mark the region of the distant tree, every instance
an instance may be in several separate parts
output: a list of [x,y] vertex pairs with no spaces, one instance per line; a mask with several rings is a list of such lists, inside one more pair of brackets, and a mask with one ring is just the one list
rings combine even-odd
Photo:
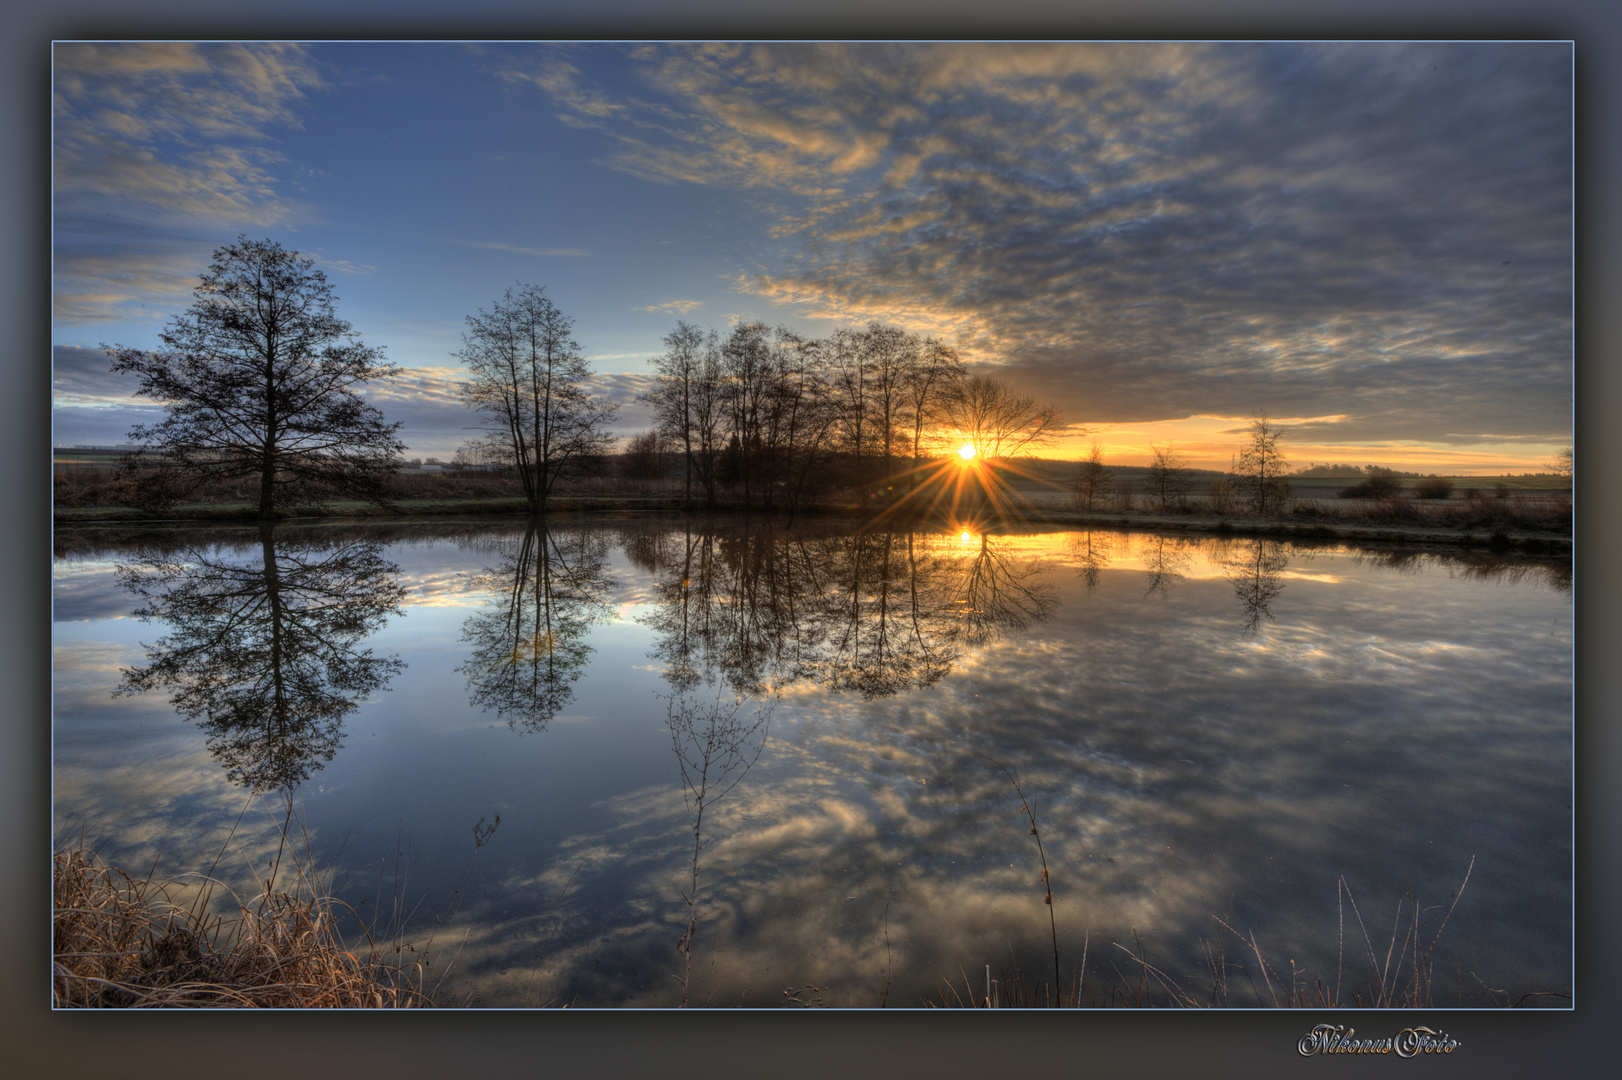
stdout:
[[1285,475],[1288,461],[1278,445],[1283,432],[1263,415],[1252,420],[1250,427],[1250,441],[1240,454],[1235,470],[1240,488],[1258,514],[1280,511],[1290,500],[1290,490]]
[[1151,444],[1152,458],[1145,479],[1145,490],[1158,504],[1162,510],[1179,504],[1185,499],[1192,483],[1186,460],[1176,454],[1173,444],[1169,443],[1162,446]]
[[546,297],[542,286],[521,284],[507,291],[491,310],[468,316],[463,348],[456,355],[474,375],[461,387],[465,403],[484,415],[488,444],[501,447],[518,473],[531,512],[541,511],[564,468],[598,459],[613,441],[607,427],[618,409],[611,401],[588,392],[592,374],[571,333],[573,322]]
[[1394,476],[1378,475],[1372,475],[1358,484],[1342,489],[1339,494],[1343,498],[1361,498],[1387,500],[1398,497],[1401,490],[1398,480]]
[[[309,260],[271,240],[251,241],[244,236],[216,251],[194,294],[195,303],[158,336],[166,348],[154,351],[103,345],[113,358],[112,371],[137,375],[141,383],[134,393],[163,403],[167,415],[160,423],[132,428],[129,440],[149,447],[164,467],[141,491],[144,502],[172,502],[214,479],[259,478],[259,517],[267,520],[296,491],[327,488],[381,502],[400,450],[399,429],[355,391],[361,385],[396,375],[400,369],[354,337],[352,325],[335,316],[333,289]],[[142,465],[153,455],[137,451],[126,463]]]
[[1568,446],[1557,451],[1550,465],[1551,470],[1558,476],[1571,480],[1574,476],[1574,448]]
[[664,448],[657,430],[630,436],[622,454],[621,469],[624,476],[639,479],[655,479],[663,476],[665,471],[665,457]]
[[1095,504],[1109,494],[1111,489],[1111,477],[1103,462],[1101,446],[1095,441],[1091,446],[1089,457],[1082,462],[1072,481],[1072,490],[1078,505],[1090,511],[1095,508]]

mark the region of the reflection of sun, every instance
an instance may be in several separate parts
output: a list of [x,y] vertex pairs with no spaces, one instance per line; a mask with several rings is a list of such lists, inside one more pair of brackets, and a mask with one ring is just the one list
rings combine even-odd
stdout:
[[971,445],[964,445],[958,451],[959,455],[965,460],[972,459],[976,453],[975,448]]
[[967,530],[963,530],[960,534],[959,538],[960,542],[967,543],[972,542],[974,538],[973,533]]

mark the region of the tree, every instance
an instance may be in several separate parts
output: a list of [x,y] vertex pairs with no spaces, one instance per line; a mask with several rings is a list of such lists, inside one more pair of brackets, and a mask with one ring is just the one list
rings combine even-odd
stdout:
[[462,387],[464,402],[484,415],[487,442],[500,447],[518,472],[531,512],[541,512],[564,468],[605,452],[613,439],[607,426],[617,411],[616,404],[587,392],[591,373],[577,343],[570,336],[573,323],[545,295],[543,286],[518,284],[490,309],[468,317],[462,350],[455,354],[474,374]]
[[[153,351],[103,345],[113,358],[112,371],[137,375],[141,383],[135,394],[163,402],[167,415],[160,423],[132,428],[129,439],[154,451],[164,468],[140,488],[144,502],[173,502],[209,480],[259,477],[259,517],[269,520],[292,493],[327,488],[381,501],[397,453],[405,448],[396,435],[399,425],[385,423],[381,412],[355,392],[359,385],[397,375],[399,367],[382,362],[382,352],[355,339],[352,326],[335,315],[333,289],[313,262],[271,240],[250,241],[245,236],[216,251],[194,294],[197,300],[159,335],[165,349]],[[140,451],[125,460],[132,467],[147,463],[149,454]]]
[[1173,444],[1168,443],[1161,447],[1151,443],[1152,459],[1145,478],[1145,490],[1156,499],[1161,510],[1183,502],[1191,486],[1186,460],[1176,454]]
[[964,375],[964,364],[956,351],[930,337],[917,351],[914,365],[905,373],[904,384],[907,412],[912,424],[912,454],[915,468],[921,456],[925,429],[937,421],[941,412],[941,400]]
[[1008,458],[1055,438],[1058,410],[1054,405],[1039,402],[1032,396],[1019,394],[1008,382],[992,376],[976,374],[957,381],[944,396],[942,406],[944,420],[964,443],[973,447],[976,457],[986,459]]
[[1252,420],[1250,427],[1250,442],[1241,453],[1235,468],[1240,488],[1247,496],[1256,512],[1262,514],[1279,511],[1290,499],[1290,489],[1285,479],[1286,457],[1277,445],[1283,432],[1263,415]]
[[653,407],[657,431],[674,447],[681,447],[684,464],[686,498],[691,501],[693,479],[697,477],[705,491],[706,504],[715,504],[718,465],[725,441],[722,435],[723,411],[720,345],[713,330],[707,332],[680,320],[675,330],[663,339],[667,352],[654,363],[658,374],[655,389],[642,398]]
[[1550,466],[1551,470],[1558,476],[1570,480],[1574,478],[1574,447],[1565,447],[1556,452]]
[[1111,492],[1111,476],[1103,463],[1101,446],[1095,441],[1091,446],[1089,457],[1082,462],[1072,482],[1072,491],[1078,505],[1088,510],[1094,509],[1095,503]]

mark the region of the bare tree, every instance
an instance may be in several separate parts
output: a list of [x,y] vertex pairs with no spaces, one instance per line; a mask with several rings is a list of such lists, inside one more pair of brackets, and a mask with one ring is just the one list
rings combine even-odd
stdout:
[[1283,432],[1263,415],[1253,419],[1250,426],[1250,442],[1241,453],[1235,469],[1239,486],[1246,495],[1257,513],[1279,512],[1291,498],[1288,482],[1284,479],[1287,461],[1278,444]]
[[1151,444],[1152,458],[1145,479],[1145,490],[1156,500],[1162,510],[1182,503],[1192,486],[1186,460],[1176,454],[1173,443],[1162,445]]
[[612,440],[607,428],[618,407],[605,398],[592,396],[587,389],[592,373],[571,334],[572,322],[545,296],[544,287],[519,284],[490,309],[468,317],[463,349],[456,354],[474,375],[462,388],[464,401],[485,417],[487,438],[503,447],[518,473],[531,511],[541,512],[563,469],[604,453]]
[[[277,506],[296,490],[327,487],[381,502],[397,453],[404,449],[394,425],[356,393],[357,386],[396,375],[398,367],[383,362],[382,352],[355,339],[352,326],[335,315],[333,289],[313,262],[273,241],[242,238],[216,251],[194,294],[197,300],[160,335],[162,351],[102,346],[113,358],[112,371],[139,376],[137,395],[163,402],[167,416],[158,424],[131,429],[130,439],[154,449],[164,467],[141,491],[144,502],[169,503],[213,478],[258,477],[260,518],[274,518]],[[150,455],[138,452],[125,460],[132,467],[145,464]]]
[[666,353],[656,361],[657,382],[654,390],[642,399],[653,407],[657,429],[672,447],[679,447],[683,457],[687,500],[691,500],[694,477],[703,485],[707,505],[715,502],[719,460],[725,444],[723,436],[723,389],[719,344],[713,330],[707,332],[680,320],[675,330],[664,338]]
[[657,429],[629,436],[621,458],[621,472],[625,477],[637,479],[656,479],[664,476],[666,469],[666,449]]
[[1072,491],[1078,505],[1090,511],[1095,508],[1095,504],[1108,495],[1111,489],[1111,477],[1103,462],[1101,446],[1096,441],[1091,444],[1090,455],[1081,464],[1072,482]]
[[912,453],[915,467],[921,457],[925,430],[939,421],[942,414],[942,400],[965,375],[964,363],[955,350],[931,338],[925,340],[917,353],[915,363],[905,376],[904,383],[907,415],[912,425]]
[[991,376],[976,374],[960,380],[943,398],[943,417],[959,439],[974,449],[976,457],[987,459],[1009,458],[1053,440],[1058,418],[1058,407],[1019,393],[1007,381]]

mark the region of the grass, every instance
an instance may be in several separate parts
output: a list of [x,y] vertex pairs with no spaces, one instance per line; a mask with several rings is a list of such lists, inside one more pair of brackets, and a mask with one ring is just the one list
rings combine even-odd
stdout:
[[[1050,872],[1032,810],[1014,773],[993,758],[976,754],[1002,771],[1015,789],[1037,845],[1045,904],[1049,912],[1054,964],[1052,983],[1032,979],[1019,969],[1000,969],[994,979],[989,963],[980,987],[962,970],[963,992],[953,983],[939,979],[938,1007],[1000,1008],[1159,1007],[1216,1008],[1228,1006],[1288,1008],[1434,1008],[1435,950],[1469,881],[1476,860],[1472,857],[1459,887],[1432,931],[1424,920],[1441,906],[1422,907],[1409,890],[1398,902],[1393,928],[1382,952],[1377,948],[1344,876],[1337,881],[1338,947],[1334,981],[1307,980],[1291,959],[1288,974],[1265,956],[1254,933],[1241,933],[1222,917],[1212,917],[1224,932],[1214,942],[1201,938],[1206,970],[1198,977],[1178,976],[1150,960],[1142,938],[1134,927],[1131,947],[1115,942],[1116,955],[1107,958],[1102,995],[1084,999],[1090,935],[1084,935],[1081,962],[1067,981],[1062,978]],[[1477,980],[1494,1005],[1515,1007],[1538,997],[1570,997],[1560,992],[1536,991],[1512,1000],[1507,991],[1489,987]],[[1230,960],[1227,949],[1237,942],[1237,956]],[[1356,975],[1348,975],[1348,947]]]
[[[211,875],[188,875],[176,881],[134,876],[106,864],[82,839],[53,855],[53,1005],[58,1008],[418,1008],[435,1004],[425,985],[426,955],[408,963],[398,933],[381,942],[372,929],[356,920],[364,945],[350,946],[338,928],[356,915],[349,906],[331,896],[308,860],[278,858],[256,896],[244,900]],[[216,913],[212,900],[221,893],[232,901]]]
[[[1438,909],[1420,907],[1410,894],[1399,900],[1395,925],[1383,952],[1375,947],[1344,877],[1338,884],[1340,903],[1340,946],[1335,981],[1331,984],[1317,978],[1308,983],[1292,960],[1287,974],[1265,956],[1254,933],[1242,934],[1220,916],[1213,919],[1226,933],[1215,942],[1202,938],[1206,969],[1200,977],[1177,976],[1151,960],[1142,938],[1134,928],[1131,947],[1115,942],[1118,955],[1109,961],[1102,994],[1085,1000],[1083,990],[1087,962],[1085,943],[1081,965],[1067,982],[1032,981],[1018,969],[1001,969],[994,979],[987,964],[983,994],[963,975],[967,998],[951,984],[942,984],[939,1007],[999,1008],[1162,1007],[1185,1008],[1258,1007],[1287,1008],[1430,1008],[1435,1006],[1433,953],[1474,868],[1473,857],[1463,882],[1433,933],[1421,926],[1424,914]],[[1369,963],[1368,973],[1345,978],[1348,935],[1356,964]],[[1507,994],[1484,986],[1496,1004],[1507,1004]],[[1357,927],[1349,935],[1345,917],[1348,905]],[[1228,958],[1229,937],[1239,945],[1238,958]],[[1523,995],[1517,1005],[1533,997],[1567,995],[1540,993]]]

